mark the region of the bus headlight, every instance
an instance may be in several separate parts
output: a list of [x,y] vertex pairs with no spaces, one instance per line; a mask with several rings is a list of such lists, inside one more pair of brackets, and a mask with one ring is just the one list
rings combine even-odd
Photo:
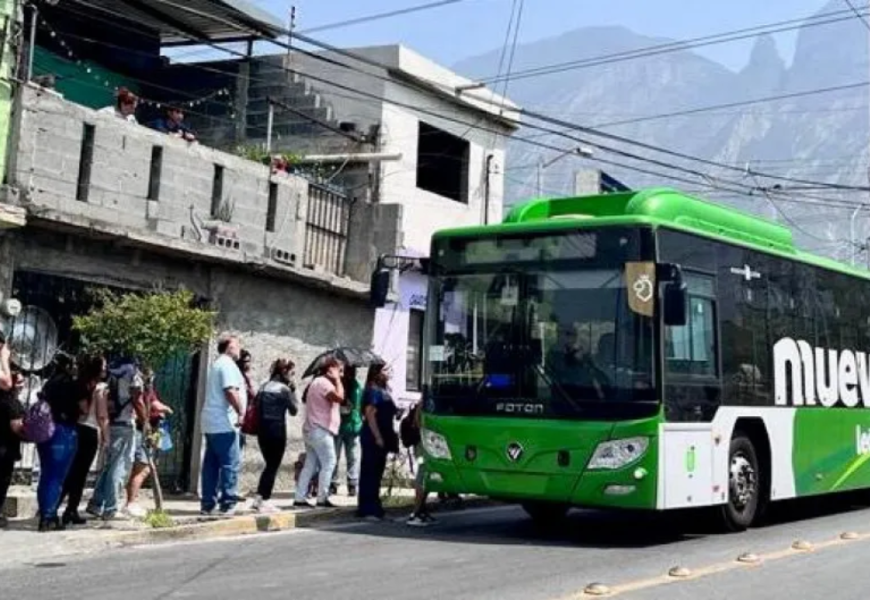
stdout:
[[597,470],[605,469],[610,470],[621,468],[635,462],[643,456],[649,447],[649,437],[635,437],[604,442],[598,445],[591,459],[587,468]]
[[426,453],[434,459],[452,460],[452,456],[445,437],[442,435],[426,429],[421,429],[421,435],[422,445]]

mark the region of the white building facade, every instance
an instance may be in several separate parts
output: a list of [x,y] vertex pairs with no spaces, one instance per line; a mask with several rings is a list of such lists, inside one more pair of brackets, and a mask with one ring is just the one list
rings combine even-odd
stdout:
[[[397,253],[417,257],[428,256],[432,235],[440,229],[500,222],[502,216],[506,141],[519,127],[518,107],[507,100],[400,45],[350,49],[350,53],[368,60],[360,61],[338,53],[325,53],[329,58],[353,66],[358,72],[303,56],[294,56],[292,67],[304,77],[309,74],[364,93],[362,97],[318,81],[312,82],[331,104],[338,119],[354,122],[361,129],[379,125],[379,152],[400,157],[382,163],[376,196],[381,204],[401,205],[402,244]],[[398,301],[376,311],[372,348],[391,365],[393,394],[398,402],[412,403],[420,399],[421,350],[427,290],[426,278],[418,272],[405,272],[399,276]]]

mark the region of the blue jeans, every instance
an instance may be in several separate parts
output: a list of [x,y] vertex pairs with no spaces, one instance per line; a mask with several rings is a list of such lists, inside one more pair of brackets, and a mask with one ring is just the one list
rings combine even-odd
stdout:
[[59,423],[55,426],[55,433],[50,439],[37,447],[40,463],[40,477],[37,490],[37,495],[39,514],[42,519],[56,519],[64,482],[74,458],[77,446],[77,431],[75,427]]
[[219,504],[222,511],[230,510],[235,506],[238,500],[237,490],[240,461],[240,449],[239,432],[229,432],[210,434],[205,434],[205,453],[202,466],[201,479],[201,509],[206,512],[211,512]]
[[338,463],[340,459],[342,448],[345,452],[347,473],[347,482],[350,487],[357,487],[359,479],[360,466],[359,459],[359,435],[354,433],[348,433],[344,434],[340,433],[335,439],[336,459],[336,465],[333,471],[332,483],[337,486],[339,482],[338,471]]
[[295,502],[304,503],[306,499],[306,494],[315,473],[319,468],[318,489],[318,502],[323,502],[327,500],[329,495],[329,489],[333,472],[336,466],[335,436],[331,432],[319,427],[315,427],[305,435],[306,459],[296,486],[295,497]]
[[112,425],[109,434],[109,444],[104,466],[95,485],[93,496],[88,505],[88,512],[99,515],[112,516],[118,509],[119,499],[119,491],[126,486],[132,467],[138,433],[132,426]]

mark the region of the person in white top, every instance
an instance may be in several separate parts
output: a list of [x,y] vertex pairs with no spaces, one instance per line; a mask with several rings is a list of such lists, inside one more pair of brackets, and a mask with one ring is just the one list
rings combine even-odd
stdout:
[[86,521],[78,512],[88,474],[100,447],[104,447],[108,442],[109,422],[107,406],[107,385],[104,380],[107,374],[106,360],[101,356],[90,358],[79,366],[83,381],[91,382],[92,388],[88,409],[77,425],[78,443],[72,465],[64,482],[62,497],[67,497],[68,501],[63,517],[63,524],[83,525]]
[[100,112],[107,113],[112,113],[121,118],[133,123],[138,123],[135,114],[138,104],[138,98],[135,94],[124,87],[120,87],[116,94],[116,102],[114,106],[107,106],[100,110]]

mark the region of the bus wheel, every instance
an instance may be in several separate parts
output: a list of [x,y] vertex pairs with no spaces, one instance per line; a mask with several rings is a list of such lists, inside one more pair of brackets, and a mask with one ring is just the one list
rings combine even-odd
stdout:
[[521,505],[525,511],[537,525],[544,526],[550,526],[555,525],[563,521],[570,507],[565,504],[546,502],[526,502]]
[[759,515],[759,508],[762,501],[761,483],[763,479],[757,454],[752,441],[741,432],[737,432],[731,442],[729,456],[729,489],[728,502],[722,509],[722,517],[725,527],[730,531],[742,531],[750,527]]

